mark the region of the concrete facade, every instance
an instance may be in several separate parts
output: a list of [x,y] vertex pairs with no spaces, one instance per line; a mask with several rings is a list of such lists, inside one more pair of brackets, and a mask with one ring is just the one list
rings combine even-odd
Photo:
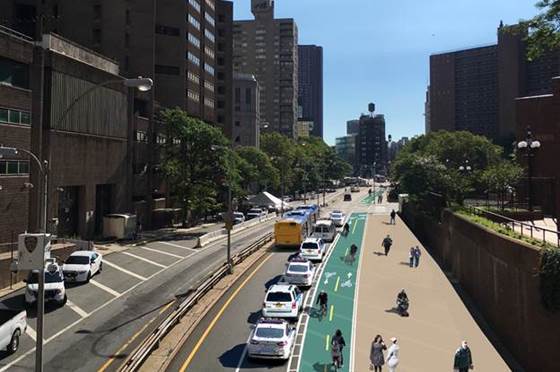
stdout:
[[233,25],[233,1],[216,0],[216,64],[216,124],[220,126],[226,136],[233,141],[232,129],[233,123]]
[[298,100],[299,104],[302,108],[301,117],[306,120],[313,122],[312,136],[323,138],[323,47],[314,45],[299,45],[298,50],[299,69],[298,70],[299,77],[298,86]]
[[236,146],[247,146],[260,147],[260,126],[261,122],[260,115],[260,91],[258,82],[254,76],[248,74],[234,73],[234,109],[233,144]]
[[361,115],[360,120],[359,133],[356,139],[356,160],[357,168],[362,176],[370,176],[373,174],[384,174],[386,171],[388,150],[385,132],[385,120],[384,115],[379,114],[375,115],[373,113],[370,115]]
[[346,124],[346,134],[349,135],[358,134],[359,132],[359,120],[348,120]]
[[270,129],[294,139],[296,132],[298,105],[297,99],[298,91],[298,32],[296,22],[292,19],[274,19],[274,2],[270,0],[258,1],[252,0],[252,9],[255,19],[251,20],[235,21],[233,29],[234,51],[233,65],[235,72],[246,73],[254,75],[259,83],[261,94],[261,114],[263,122],[268,123]]

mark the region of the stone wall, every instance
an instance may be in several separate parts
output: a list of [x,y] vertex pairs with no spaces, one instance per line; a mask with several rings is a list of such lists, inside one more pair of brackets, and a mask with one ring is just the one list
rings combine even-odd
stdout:
[[471,222],[449,211],[444,211],[441,224],[415,212],[411,205],[406,205],[403,212],[403,218],[411,229],[419,238],[430,252],[439,262],[443,270],[451,272],[473,300],[479,310],[502,342],[527,371],[560,371],[560,360],[556,355],[560,341],[560,313],[552,314],[545,310],[541,303],[538,272],[540,254],[538,249],[522,242],[505,237]]

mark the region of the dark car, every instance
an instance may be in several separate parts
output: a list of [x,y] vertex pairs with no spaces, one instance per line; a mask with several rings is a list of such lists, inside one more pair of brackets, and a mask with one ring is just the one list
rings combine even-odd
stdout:
[[345,193],[344,195],[344,199],[342,200],[347,201],[352,201],[352,195],[349,193]]

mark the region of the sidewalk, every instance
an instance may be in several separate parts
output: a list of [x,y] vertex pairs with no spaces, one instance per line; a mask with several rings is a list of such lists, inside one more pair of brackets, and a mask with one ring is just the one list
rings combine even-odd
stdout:
[[[487,338],[468,311],[444,273],[400,218],[397,217],[397,225],[387,225],[387,215],[375,215],[369,214],[363,247],[359,277],[358,299],[354,356],[355,371],[368,371],[371,342],[377,334],[381,334],[388,347],[392,336],[398,337],[400,348],[400,362],[398,372],[408,371],[413,372],[453,371],[454,353],[463,339],[468,341],[472,352],[475,371],[484,371],[501,372],[510,370],[507,365]],[[410,317],[406,318],[401,317],[393,311],[397,294],[404,287],[410,299]],[[408,250],[413,245],[419,245],[422,253],[419,268],[410,268],[408,262]],[[382,253],[381,241],[387,234],[391,234],[394,244],[387,258]]]

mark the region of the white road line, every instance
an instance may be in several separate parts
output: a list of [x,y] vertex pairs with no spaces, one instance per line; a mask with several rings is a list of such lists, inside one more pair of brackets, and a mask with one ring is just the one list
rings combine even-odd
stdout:
[[28,325],[25,333],[35,342],[37,337],[36,332],[32,327]]
[[67,303],[66,303],[70,309],[71,309],[83,318],[87,317],[89,314],[74,303],[72,301],[68,300],[67,299]]
[[145,281],[148,279],[138,274],[132,272],[117,265],[106,260],[103,260],[103,263],[107,265],[125,273],[129,275],[137,278],[143,281]]
[[122,294],[94,280],[90,280],[90,283],[99,288],[103,290],[116,297],[118,297]]
[[167,268],[167,266],[157,263],[153,261],[139,256],[128,252],[126,251],[124,251],[120,253],[122,253],[129,256],[147,263],[163,268]]
[[159,250],[146,247],[142,246],[138,246],[134,248],[137,248],[142,249],[148,251],[157,253],[180,259],[185,258],[185,256],[182,256]]
[[251,336],[252,333],[250,333],[244,348],[235,372],[239,372],[244,361],[247,353],[247,344],[249,343]]
[[158,241],[155,243],[159,243],[175,247],[191,251],[196,252],[200,251],[197,249],[190,248],[182,246],[177,244],[171,243],[164,241]]

